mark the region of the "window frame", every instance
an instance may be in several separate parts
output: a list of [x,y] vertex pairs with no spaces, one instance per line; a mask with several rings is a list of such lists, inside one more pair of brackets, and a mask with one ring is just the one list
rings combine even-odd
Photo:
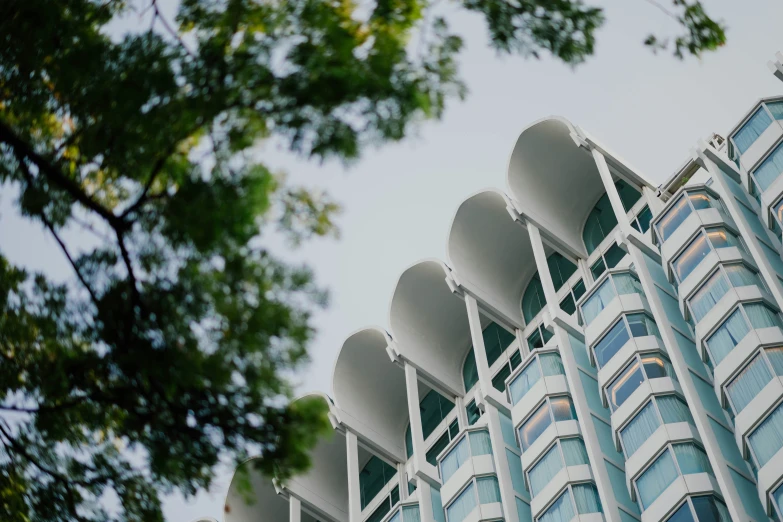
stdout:
[[[672,364],[666,353],[661,350],[653,350],[655,351],[636,352],[633,356],[622,368],[608,383],[604,385],[602,392],[612,414],[616,412],[625,402],[625,400],[619,405],[613,407],[613,403],[610,399],[609,391],[618,380],[636,363],[641,371],[645,381],[653,380],[647,376],[643,357],[658,357],[666,361],[671,366]],[[655,379],[664,378],[670,378],[677,382],[676,374],[675,376],[672,371],[672,375],[666,375],[663,377],[655,377]],[[631,393],[628,397],[635,392],[642,383],[640,383]]]
[[735,286],[732,281],[726,269],[727,266],[742,266],[746,269],[754,274],[758,280],[758,286],[767,293],[769,291],[766,286],[761,275],[756,267],[751,266],[743,261],[735,261],[737,262],[719,263],[715,269],[711,271],[697,287],[693,289],[689,296],[685,299],[686,307],[689,317],[697,324],[708,314],[696,321],[696,315],[693,311],[692,301],[698,292],[702,290],[709,281],[719,272],[726,282],[729,289],[734,288],[740,288],[743,286],[754,286],[750,285]]
[[695,499],[709,497],[716,503],[722,504],[728,513],[728,508],[724,501],[715,494],[708,493],[706,494],[687,495],[684,500],[673,509],[671,511],[668,518],[664,519],[664,522],[669,522],[672,516],[678,512],[683,506],[687,504],[693,521],[696,522],[702,522],[698,516],[695,508],[691,500]]
[[[438,478],[444,483],[449,479],[443,480],[442,462],[464,439],[467,445],[468,459],[474,458],[470,438],[470,433],[482,432],[486,432],[489,438],[489,430],[487,425],[474,425],[459,431],[457,435],[451,439],[449,443],[437,456],[437,466],[435,466],[438,472]],[[494,453],[494,448],[492,448],[490,439],[490,455]],[[481,456],[487,454],[480,454],[475,457]],[[460,465],[455,472],[461,467]],[[454,475],[452,474],[449,478]]]
[[[555,348],[553,349],[538,349],[533,353],[506,378],[506,398],[511,405],[514,406],[526,396],[527,392],[515,403],[511,394],[510,384],[514,381],[533,364],[538,364],[539,368],[539,379],[534,382],[530,389],[542,379],[550,376],[544,375],[543,368],[540,361],[540,357],[544,355],[555,355],[562,360],[559,350]],[[564,373],[559,375],[565,375]]]
[[[700,227],[697,231],[676,254],[668,264],[670,271],[678,286],[682,284],[699,266],[705,257],[711,253],[721,249],[714,246],[708,232],[722,229],[736,238],[738,245],[734,245],[727,247],[720,248],[729,248],[735,246],[742,252],[748,253],[747,246],[739,233],[725,223],[720,225],[712,225],[705,227]],[[692,245],[696,243],[702,236],[709,248],[709,253],[705,254],[682,279],[681,279],[675,266]]]
[[[710,208],[714,208],[724,215],[726,215],[724,204],[719,195],[712,190],[707,184],[683,188],[679,195],[670,199],[674,202],[666,209],[653,218],[651,228],[654,232],[653,237],[655,243],[661,245],[670,238],[688,217],[702,209],[697,209],[693,202],[692,194],[705,193],[710,201]],[[683,219],[673,230],[669,231],[669,235],[664,238],[660,230],[661,223],[682,199],[686,199],[686,204],[689,210]]]
[[[742,301],[728,311],[719,323],[712,329],[704,335],[704,339],[701,341],[703,353],[702,358],[706,357],[708,364],[713,369],[724,360],[727,355],[736,348],[752,330],[756,329],[750,319],[745,309],[746,305],[760,304],[772,311],[781,325],[779,327],[783,330],[783,318],[780,311],[775,309],[763,300],[755,300],[751,301]],[[738,309],[740,311],[740,315],[743,319],[748,332],[727,352],[721,360],[716,362],[710,348],[710,342],[714,337],[716,333],[720,330]]]
[[578,519],[582,515],[592,514],[590,513],[580,513],[573,492],[573,486],[585,485],[585,484],[593,486],[596,490],[596,494],[598,498],[600,511],[597,513],[603,513],[603,506],[600,502],[600,496],[597,491],[597,487],[594,481],[591,480],[587,481],[582,481],[574,483],[569,483],[561,490],[558,493],[554,498],[541,513],[540,515],[534,518],[534,522],[540,522],[541,518],[547,514],[549,510],[563,495],[568,494],[570,499],[574,515],[574,519]]
[[776,119],[767,106],[766,102],[761,102],[758,108],[755,109],[740,123],[735,131],[731,133],[729,140],[734,148],[737,155],[737,160],[754,144],[756,140],[744,151],[741,151],[740,147],[736,143],[735,138],[758,113],[763,110],[771,120],[769,125],[763,130],[766,131],[776,120]]
[[[549,423],[541,433],[554,423],[559,422],[565,422],[568,420],[578,420],[573,401],[570,394],[559,394],[557,395],[548,395],[540,402],[533,407],[528,415],[521,421],[519,425],[515,426],[515,435],[517,439],[518,447],[522,450],[522,454],[526,451],[537,441],[541,434],[539,434],[526,448],[522,443],[523,438],[519,432],[528,422],[532,420],[534,416],[542,406],[546,406],[546,409],[549,415]],[[573,412],[573,418],[562,421],[556,419],[551,405],[551,401],[557,399],[563,399],[567,399]]]
[[[621,295],[631,295],[635,293],[644,296],[643,290],[640,292],[620,293],[617,285],[614,280],[614,275],[629,275],[641,286],[640,280],[636,272],[630,267],[624,267],[609,270],[603,273],[599,279],[594,281],[594,283],[580,299],[577,303],[577,311],[582,322],[587,327],[608,305],[613,300]],[[608,281],[613,291],[614,297],[603,306],[599,312],[588,322],[585,318],[584,307],[598,292],[598,290]]]
[[[686,475],[682,473],[681,466],[673,447],[676,445],[681,445],[690,444],[699,449],[707,458],[708,463],[712,467],[704,447],[694,439],[679,441],[669,441],[661,451],[657,452],[653,458],[638,472],[631,482],[641,512],[644,513],[650,506],[643,506],[637,483],[640,478],[662,457],[664,453],[669,452],[670,457],[673,461],[678,477],[683,477]],[[658,496],[652,502],[657,501],[674,481],[660,492]],[[708,473],[714,477],[714,469],[710,472],[699,472],[702,473]]]
[[[525,482],[532,499],[535,495],[533,494],[532,483],[530,479],[529,474],[544,458],[552,449],[556,447],[560,457],[561,466],[557,473],[570,466],[566,463],[565,456],[562,450],[561,442],[565,440],[580,440],[586,452],[584,440],[581,435],[572,435],[574,436],[559,437],[555,438],[554,442],[545,449],[534,461],[529,464],[528,468],[524,470]],[[552,479],[544,485],[543,484],[539,493],[550,483]],[[588,464],[575,464],[578,465],[590,465],[588,456]]]
[[[473,486],[474,496],[476,503],[476,507],[488,504],[481,504],[477,484],[477,479],[493,478],[498,482],[498,486],[500,489],[500,482],[496,473],[487,473],[479,475],[471,477],[471,479],[464,484],[447,505],[443,506],[445,522],[450,522],[448,518],[448,508],[452,506],[457,499],[470,487]],[[500,501],[496,502],[500,504]]]
[[[690,415],[690,410],[684,397],[676,392],[670,392],[654,394],[639,407],[632,416],[629,417],[616,431],[622,453],[625,457],[626,461],[632,457],[636,452],[629,455],[625,446],[625,442],[622,436],[622,432],[636,419],[637,415],[651,403],[656,414],[659,423],[659,427],[667,424],[664,419],[657,401],[658,397],[672,397],[684,404]],[[691,423],[695,427],[695,423]]]
[[[611,324],[611,325],[598,340],[591,345],[590,350],[591,361],[596,368],[601,369],[623,348],[621,346],[604,364],[599,366],[598,356],[596,350],[599,344],[606,339],[611,332],[620,322],[624,323],[626,333],[628,336],[626,343],[632,339],[639,337],[653,336],[661,340],[660,334],[660,329],[657,335],[648,333],[648,336],[634,336],[627,316],[640,315],[644,315],[658,328],[657,324],[651,314],[645,311],[636,311],[632,312],[623,312],[618,319]],[[663,346],[662,340],[660,345]]]

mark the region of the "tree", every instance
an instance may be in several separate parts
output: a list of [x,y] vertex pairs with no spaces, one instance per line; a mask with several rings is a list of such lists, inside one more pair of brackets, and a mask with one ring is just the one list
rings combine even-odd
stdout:
[[[261,162],[252,147],[261,139],[276,138],[294,154],[321,159],[355,160],[366,146],[402,139],[415,122],[441,116],[448,100],[465,96],[455,61],[463,43],[442,18],[430,18],[425,0],[377,0],[365,17],[352,0],[182,0],[176,20],[164,19],[155,0],[5,0],[0,11],[0,180],[19,191],[18,206],[23,216],[40,223],[54,239],[73,272],[73,280],[59,281],[16,267],[0,256],[0,448],[0,517],[4,520],[162,520],[159,494],[177,488],[189,495],[208,486],[219,459],[239,460],[258,451],[263,472],[284,477],[308,467],[308,450],[328,427],[321,402],[291,401],[290,375],[306,360],[306,347],[313,334],[309,316],[326,301],[307,267],[282,262],[267,246],[268,231],[281,231],[294,242],[335,233],[333,218],[338,206],[326,196],[289,184]],[[591,55],[604,12],[575,0],[462,0],[463,8],[484,15],[494,48],[503,53],[546,54],[573,65]],[[709,19],[698,2],[674,1],[687,34],[675,42],[675,54],[697,54],[723,43],[723,28]],[[147,12],[152,25],[110,39],[106,24],[134,9]],[[75,245],[68,239],[70,230],[85,230],[93,239],[89,246]]]

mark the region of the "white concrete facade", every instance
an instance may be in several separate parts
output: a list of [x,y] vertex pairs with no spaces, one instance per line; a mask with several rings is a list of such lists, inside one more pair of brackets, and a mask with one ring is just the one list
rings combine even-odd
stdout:
[[[311,471],[283,482],[262,477],[249,462],[239,469],[227,494],[225,522],[471,522],[503,520],[509,522],[659,522],[783,521],[783,208],[783,96],[760,100],[727,136],[697,143],[683,167],[660,187],[652,186],[639,171],[563,117],[549,117],[522,130],[510,154],[506,191],[488,189],[468,197],[457,209],[447,238],[448,263],[433,258],[417,262],[402,272],[391,298],[388,327],[365,327],[346,338],[334,365],[332,398],[323,395],[335,433],[314,448]],[[782,56],[769,68],[783,80]]]

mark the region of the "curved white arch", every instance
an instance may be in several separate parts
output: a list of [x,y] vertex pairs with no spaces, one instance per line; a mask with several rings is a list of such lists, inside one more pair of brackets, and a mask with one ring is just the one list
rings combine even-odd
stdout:
[[520,305],[522,294],[531,277],[537,271],[529,235],[525,230],[512,220],[507,210],[508,201],[503,193],[495,189],[487,189],[470,196],[459,207],[452,222],[447,245],[448,255],[460,282],[479,295],[484,302],[497,307],[499,311],[514,322],[516,326],[523,327]]
[[440,384],[446,390],[450,390],[453,395],[460,395],[465,392],[462,380],[462,363],[472,344],[465,302],[453,293],[445,279],[451,274],[449,268],[438,259],[421,260],[404,271],[398,281],[391,300],[389,320],[393,337],[401,354],[429,378]]
[[517,139],[509,160],[507,184],[521,212],[538,224],[553,238],[560,240],[573,252],[587,258],[587,254],[582,238],[582,232],[587,216],[605,190],[593,158],[590,153],[578,146],[574,140],[579,134],[574,126],[565,118],[552,116],[535,122],[523,130]]
[[[282,487],[275,487],[273,480],[254,468],[253,463],[258,457],[251,458],[240,465],[233,475],[225,501],[225,522],[286,522],[289,518],[288,500],[281,494],[283,489],[289,494],[299,498],[308,511],[315,513],[318,519],[340,522],[348,522],[348,501],[347,458],[345,436],[335,431],[322,438],[310,452],[311,466],[308,471],[290,478]],[[334,407],[330,398],[322,393],[315,392],[303,395],[295,400],[316,397],[325,401],[333,413]],[[302,522],[316,520],[303,512]]]
[[340,412],[341,419],[364,438],[378,446],[400,462],[404,462],[404,434],[409,415],[407,405],[406,385],[404,371],[392,361],[386,349],[388,345],[388,335],[379,327],[367,327],[353,333],[343,343],[335,363],[332,386],[336,405]]

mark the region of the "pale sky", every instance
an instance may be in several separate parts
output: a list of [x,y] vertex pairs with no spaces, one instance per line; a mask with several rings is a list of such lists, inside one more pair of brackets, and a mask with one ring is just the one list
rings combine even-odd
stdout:
[[[341,239],[313,241],[292,255],[311,264],[321,285],[330,289],[331,306],[314,318],[319,333],[310,350],[312,363],[300,376],[300,391],[331,391],[331,372],[342,341],[353,331],[370,324],[387,328],[390,297],[400,272],[418,260],[432,256],[446,260],[446,238],[456,207],[471,194],[485,187],[505,188],[506,164],[519,132],[532,121],[554,114],[567,117],[635,166],[656,185],[662,182],[688,158],[690,148],[713,132],[725,135],[759,97],[783,94],[783,84],[770,73],[766,64],[783,45],[780,22],[783,18],[783,4],[779,1],[705,1],[708,11],[729,25],[727,46],[699,60],[679,61],[666,54],[654,55],[641,44],[647,33],[670,34],[678,29],[662,12],[644,0],[591,1],[606,8],[607,23],[598,34],[596,56],[574,70],[546,57],[539,62],[518,57],[499,57],[487,48],[485,25],[477,15],[453,14],[449,20],[466,39],[466,48],[460,58],[461,72],[471,92],[465,102],[451,102],[444,120],[426,123],[403,142],[366,152],[362,160],[347,170],[342,164],[295,161],[283,151],[270,147],[261,154],[274,168],[285,169],[296,182],[325,187],[345,208],[339,220]],[[38,227],[18,218],[9,189],[0,192],[0,251],[17,264],[59,275],[67,273],[52,240]],[[219,471],[212,490],[189,500],[176,495],[166,498],[165,510],[168,521],[187,522],[200,515],[222,519],[223,500],[232,474],[229,468]]]

